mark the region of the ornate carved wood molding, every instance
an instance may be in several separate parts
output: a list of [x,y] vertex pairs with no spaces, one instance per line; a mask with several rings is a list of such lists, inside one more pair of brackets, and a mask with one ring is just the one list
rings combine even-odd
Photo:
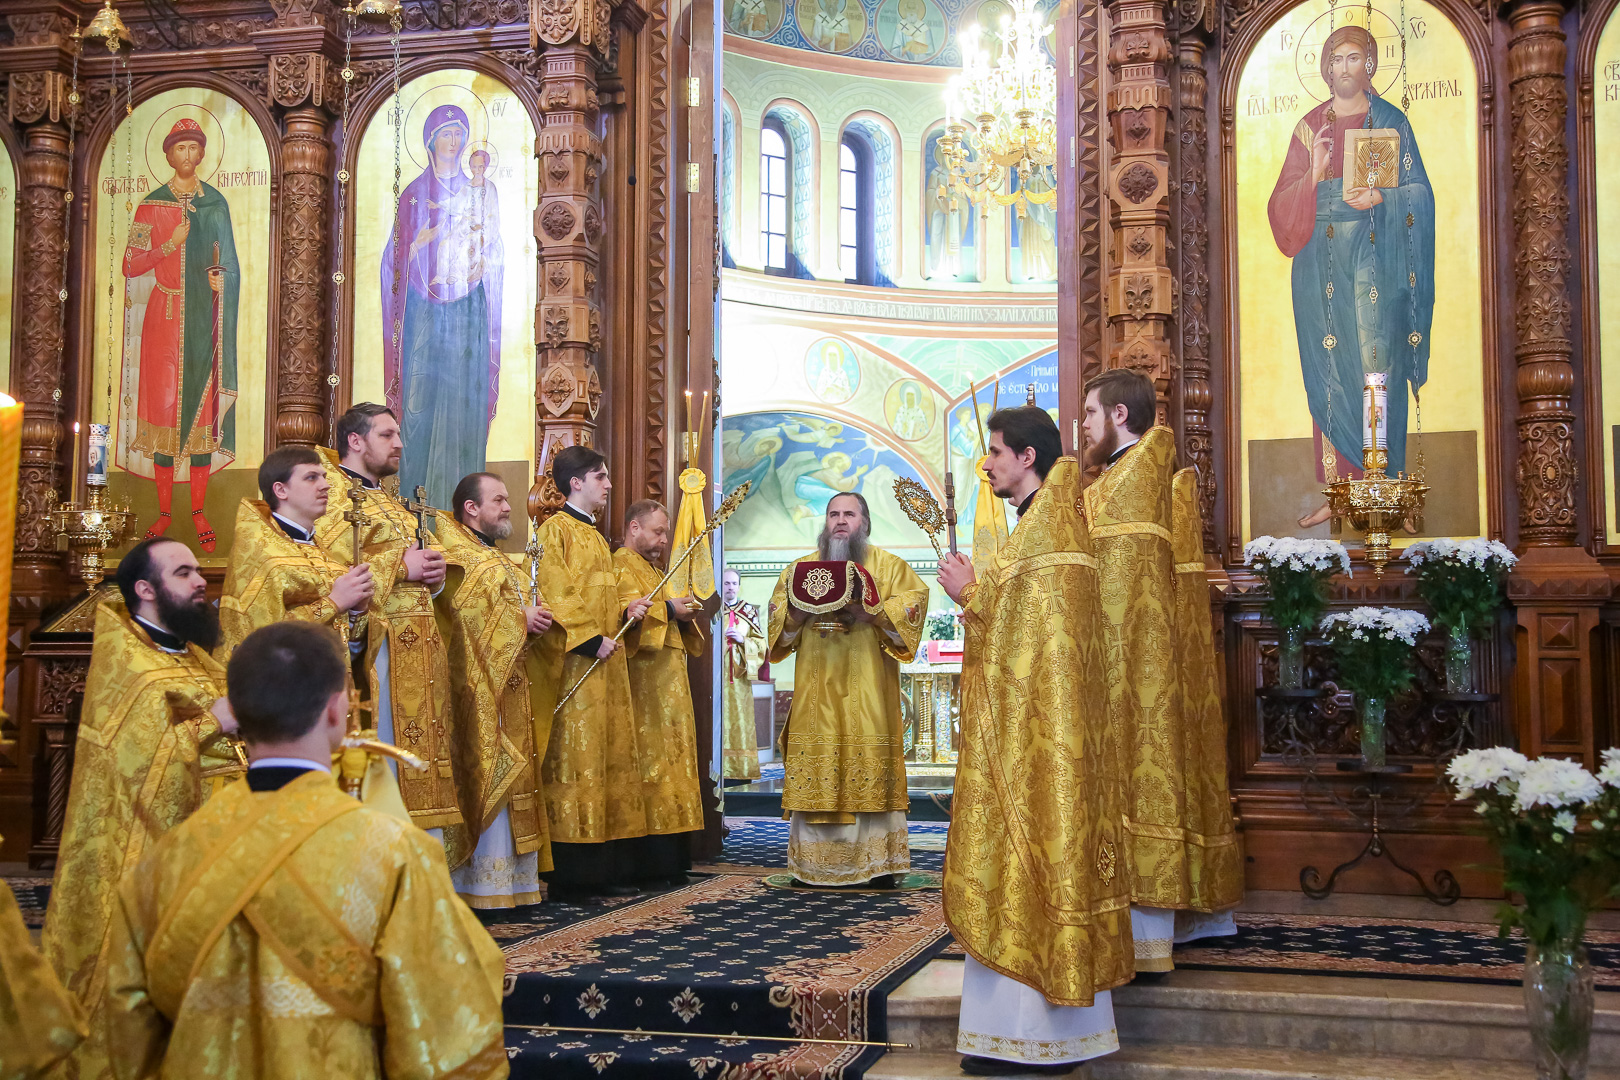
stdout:
[[1179,43],[1179,152],[1178,251],[1180,295],[1178,313],[1181,346],[1183,451],[1198,473],[1199,502],[1203,523],[1203,550],[1216,553],[1214,510],[1217,489],[1209,414],[1211,406],[1209,235],[1207,202],[1208,196],[1207,76],[1204,67],[1205,43],[1187,32]]
[[1560,22],[1564,6],[1557,0],[1525,0],[1509,13],[1513,33],[1508,50],[1515,251],[1518,426],[1520,452],[1516,472],[1521,543],[1536,546],[1569,546],[1577,543],[1576,464],[1572,394],[1575,380],[1570,334],[1572,307],[1567,285],[1571,258],[1567,238],[1569,211],[1567,180],[1569,157],[1565,132],[1568,102],[1564,75],[1566,44]]
[[530,493],[529,511],[535,517],[561,500],[545,479],[554,452],[569,445],[594,445],[603,384],[593,359],[602,349],[603,332],[598,285],[601,246],[605,225],[597,195],[603,150],[595,126],[600,107],[597,89],[598,62],[607,52],[611,9],[604,0],[537,0],[531,28],[542,46],[541,100],[544,122],[535,145],[540,162],[541,196],[533,218],[537,243],[539,299],[535,316],[538,412],[536,482]]
[[61,437],[65,288],[63,284],[68,242],[67,236],[69,172],[68,131],[64,124],[43,120],[27,128],[24,144],[19,261],[21,287],[16,310],[20,330],[12,384],[25,407],[14,554],[14,593],[42,592],[60,565],[49,512],[58,484],[57,450]]
[[324,368],[329,342],[327,281],[331,148],[327,138],[328,113],[312,104],[289,111],[284,119],[282,182],[280,192],[280,299],[276,370],[276,403],[275,444],[317,446],[326,436]]
[[1072,423],[1082,411],[1081,390],[1085,380],[1102,370],[1104,341],[1106,336],[1103,239],[1106,228],[1102,206],[1103,116],[1102,86],[1105,60],[1100,53],[1100,8],[1068,0],[1059,8],[1058,29],[1060,55],[1058,139],[1059,177],[1058,224],[1058,275],[1059,399],[1063,430],[1072,433]]
[[1113,150],[1108,189],[1111,200],[1112,246],[1108,265],[1107,310],[1112,332],[1109,366],[1137,370],[1153,379],[1158,392],[1160,420],[1166,418],[1175,365],[1169,329],[1173,306],[1174,275],[1168,262],[1170,163],[1165,141],[1175,91],[1170,80],[1173,57],[1166,26],[1167,8],[1163,0],[1118,0],[1108,7],[1111,15],[1108,60],[1111,77],[1107,106]]

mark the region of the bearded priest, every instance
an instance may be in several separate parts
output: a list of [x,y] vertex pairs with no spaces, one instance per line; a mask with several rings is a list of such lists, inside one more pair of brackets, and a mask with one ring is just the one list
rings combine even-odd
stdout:
[[654,601],[625,639],[648,834],[636,844],[636,882],[642,886],[665,887],[685,885],[691,862],[688,833],[702,829],[703,821],[697,759],[696,726],[687,658],[702,655],[706,637],[698,620],[704,605],[691,595],[670,596],[669,586],[659,587],[670,536],[670,518],[662,504],[642,499],[627,509],[624,545],[615,554],[621,604],[629,605],[648,595]]
[[493,910],[540,902],[540,872],[552,869],[544,812],[538,793],[538,751],[546,745],[561,664],[546,662],[537,647],[553,618],[541,603],[531,603],[531,583],[510,556],[495,546],[512,535],[512,509],[506,484],[493,473],[481,472],[462,477],[453,494],[454,521],[440,520],[437,533],[448,562],[446,586],[435,602],[453,628],[449,644],[455,726],[454,770],[463,815],[476,847],[469,860],[451,873],[457,893],[472,907]]
[[[865,498],[857,493],[840,493],[829,500],[817,551],[795,561],[782,571],[770,604],[767,636],[772,664],[796,654],[795,690],[784,735],[786,749],[783,812],[791,820],[788,865],[798,884],[822,886],[870,884],[889,888],[910,867],[906,814],[908,801],[899,688],[899,664],[913,660],[920,639],[927,605],[927,586],[904,560],[869,543],[871,517]],[[819,614],[807,628],[812,613],[789,602],[797,565],[808,562],[857,564],[875,589],[875,603],[865,604],[859,588],[843,608]]]
[[471,850],[452,778],[452,723],[446,645],[436,623],[433,599],[443,587],[447,562],[436,541],[423,545],[415,537],[416,521],[403,504],[383,490],[382,480],[398,473],[404,447],[398,421],[389,409],[373,403],[360,403],[347,410],[336,423],[337,450],[319,450],[334,494],[315,527],[315,542],[342,563],[355,563],[353,523],[344,516],[354,507],[347,493],[358,486],[364,520],[360,530],[360,560],[371,565],[373,588],[363,669],[370,674],[369,696],[377,738],[408,750],[429,765],[424,773],[405,771],[398,776],[403,801],[413,823],[441,839],[452,867],[464,862]]
[[966,636],[962,681],[961,739],[943,887],[946,920],[966,952],[958,1041],[963,1071],[972,1075],[1063,1074],[1087,1060],[1119,1049],[1109,990],[1133,978],[1129,875],[1119,863],[1126,846],[1118,739],[1110,724],[1097,564],[1080,506],[1079,463],[1061,455],[1061,437],[1049,414],[1033,405],[999,410],[990,417],[986,471],[995,494],[1018,506],[1019,523],[979,578],[971,560],[957,553],[940,561],[939,586],[963,607]]
[[102,1018],[106,979],[106,946],[119,881],[163,834],[192,815],[225,780],[239,778],[244,766],[224,734],[235,726],[212,711],[225,692],[224,672],[209,655],[220,641],[219,621],[194,554],[185,544],[164,537],[143,540],[122,557],[115,574],[123,601],[105,601],[98,611],[60,851],[42,938],[43,951],[58,977],[86,1010],[90,1034],[67,1060],[71,1076],[94,1080],[109,1076],[109,1048]]
[[757,606],[741,600],[739,572],[729,566],[722,573],[723,614],[725,650],[723,685],[723,755],[725,779],[755,780],[761,776],[754,707],[753,682],[764,662],[763,624]]
[[1243,868],[1227,791],[1224,718],[1217,699],[1210,708],[1214,659],[1209,637],[1190,637],[1182,632],[1193,619],[1208,623],[1207,598],[1178,612],[1177,559],[1173,538],[1180,516],[1173,511],[1174,436],[1170,428],[1154,425],[1156,402],[1152,381],[1139,373],[1117,368],[1094,378],[1086,387],[1084,424],[1092,461],[1104,471],[1084,492],[1084,506],[1101,574],[1103,611],[1108,629],[1108,682],[1111,713],[1121,738],[1125,777],[1126,867],[1130,875],[1136,971],[1157,974],[1171,970],[1178,911],[1221,916],[1206,923],[1202,933],[1235,933],[1229,914],[1243,896]]

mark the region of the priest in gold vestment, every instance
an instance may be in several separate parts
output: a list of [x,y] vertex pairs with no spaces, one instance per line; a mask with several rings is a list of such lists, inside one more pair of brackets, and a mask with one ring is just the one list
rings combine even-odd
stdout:
[[1126,772],[1126,821],[1137,971],[1170,971],[1177,910],[1213,914],[1236,906],[1243,894],[1242,862],[1227,794],[1224,717],[1207,699],[1214,656],[1210,645],[1177,635],[1208,621],[1206,595],[1201,614],[1178,619],[1171,488],[1176,454],[1172,430],[1152,425],[1156,403],[1151,380],[1122,368],[1100,375],[1087,386],[1085,425],[1093,460],[1104,467],[1102,475],[1085,490],[1085,508],[1101,571],[1103,609],[1109,625],[1109,702],[1122,738]]
[[418,828],[342,794],[329,769],[344,736],[349,706],[346,661],[335,633],[307,622],[287,621],[254,631],[234,650],[228,669],[230,703],[252,759],[245,782],[233,784],[149,851],[119,888],[108,962],[107,1025],[119,1080],[153,1077],[300,1078],[491,1080],[509,1075],[502,1028],[503,955],[469,909],[455,897],[440,845]]
[[1059,430],[1044,409],[1022,406],[998,411],[990,417],[986,471],[997,495],[1017,505],[1019,524],[980,576],[966,555],[949,555],[941,562],[940,587],[963,607],[966,638],[962,680],[961,737],[943,889],[946,918],[966,954],[958,1045],[967,1074],[1067,1073],[1081,1062],[1118,1049],[1110,989],[1133,978],[1119,742],[1110,721],[1097,565],[1080,504],[1080,466],[1062,452]]
[[635,845],[623,842],[648,835],[643,773],[631,703],[628,669],[624,650],[614,637],[626,619],[638,620],[652,604],[645,596],[625,606],[610,548],[597,523],[612,487],[603,455],[588,447],[572,446],[558,451],[551,463],[553,482],[566,498],[565,506],[542,523],[537,534],[544,551],[540,566],[540,587],[555,620],[542,642],[543,655],[562,658],[561,695],[579,686],[553,721],[540,768],[555,868],[547,881],[561,894],[635,895]]
[[234,539],[220,602],[222,641],[217,657],[223,664],[240,641],[257,628],[289,618],[323,624],[337,630],[361,649],[365,633],[364,617],[375,592],[370,564],[363,562],[353,566],[340,561],[314,542],[315,526],[330,504],[332,485],[319,454],[308,447],[290,446],[273,450],[257,470],[262,500],[243,499],[238,509]]
[[84,1008],[69,994],[38,950],[34,946],[13,892],[5,882],[0,880],[0,1079],[21,1080],[39,1075],[78,1046],[89,1033]]
[[890,884],[910,866],[906,813],[908,801],[899,688],[899,664],[913,660],[920,639],[927,606],[927,586],[902,559],[868,543],[871,517],[864,497],[856,493],[843,493],[830,499],[817,552],[795,561],[851,561],[862,564],[876,582],[881,608],[874,616],[854,603],[837,614],[838,630],[807,624],[807,613],[790,607],[787,597],[795,563],[783,569],[770,604],[767,638],[773,664],[796,654],[795,690],[787,724],[783,811],[790,821],[788,864],[795,880],[810,885]]
[[538,749],[546,743],[561,665],[547,664],[537,645],[553,619],[542,603],[531,602],[532,583],[508,554],[495,546],[512,535],[511,508],[507,485],[493,473],[473,473],[459,481],[452,498],[453,519],[439,521],[438,533],[449,566],[446,586],[435,603],[448,624],[455,724],[455,774],[463,815],[475,846],[470,859],[451,873],[457,892],[472,907],[490,909],[538,903],[542,896],[539,873],[552,869],[543,807],[539,795]]
[[368,629],[362,667],[368,674],[371,721],[380,739],[409,751],[428,764],[426,772],[407,771],[398,775],[402,798],[413,822],[442,840],[452,865],[463,863],[471,852],[453,780],[451,690],[446,643],[436,621],[433,598],[444,587],[446,560],[436,540],[421,546],[415,535],[417,521],[399,500],[382,490],[382,479],[397,475],[403,447],[397,419],[383,406],[364,402],[343,413],[335,428],[341,451],[319,450],[333,491],[327,509],[315,526],[315,543],[342,563],[355,562],[352,522],[344,518],[352,506],[348,493],[357,486],[361,496],[361,560],[370,564],[373,593],[367,616]]
[[106,946],[119,882],[159,837],[191,815],[222,782],[240,774],[241,765],[212,710],[224,692],[224,673],[208,653],[218,644],[219,622],[195,557],[185,545],[169,538],[142,540],[123,557],[115,574],[124,601],[105,601],[96,614],[93,648],[75,751],[73,775],[55,876],[42,939],[44,952],[57,976],[85,1009],[91,1033],[62,1065],[62,1075],[80,1080],[98,1080],[109,1075],[108,1044],[101,1014],[106,982]]
[[624,546],[614,554],[621,602],[627,606],[648,595],[654,601],[625,639],[631,698],[642,775],[647,834],[638,846],[636,882],[646,887],[686,885],[691,861],[688,833],[703,829],[703,817],[698,770],[696,724],[687,659],[704,652],[705,635],[698,621],[703,605],[691,595],[671,596],[669,585],[658,588],[664,573],[660,566],[669,546],[670,518],[661,504],[643,499],[627,508]]
[[764,662],[763,624],[757,607],[740,599],[740,576],[735,569],[727,568],[722,575],[723,614],[725,657],[723,663],[723,778],[755,780],[761,775],[754,708],[753,682]]

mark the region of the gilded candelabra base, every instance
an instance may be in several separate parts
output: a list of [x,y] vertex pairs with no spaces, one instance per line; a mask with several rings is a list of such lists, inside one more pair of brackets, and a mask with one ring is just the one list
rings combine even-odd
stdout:
[[1334,478],[1322,489],[1332,514],[1332,533],[1338,536],[1346,519],[1364,536],[1362,553],[1380,579],[1391,556],[1391,531],[1410,523],[1419,529],[1429,487],[1421,477],[1401,473],[1392,478],[1386,475],[1387,450],[1368,448],[1363,451],[1364,474],[1360,479]]
[[79,557],[79,576],[87,587],[94,589],[105,577],[104,554],[125,542],[134,527],[135,515],[126,503],[115,504],[109,499],[105,486],[89,485],[83,506],[75,502],[55,505],[50,514],[56,533],[66,539],[69,549]]

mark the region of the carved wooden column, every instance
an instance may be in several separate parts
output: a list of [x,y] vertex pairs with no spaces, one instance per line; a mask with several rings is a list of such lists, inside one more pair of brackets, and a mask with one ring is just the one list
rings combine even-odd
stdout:
[[1210,371],[1208,182],[1207,157],[1207,79],[1204,67],[1205,43],[1188,33],[1179,41],[1179,191],[1178,252],[1180,295],[1178,319],[1181,339],[1183,448],[1187,461],[1197,469],[1199,500],[1203,526],[1203,551],[1216,552],[1214,517],[1216,482],[1209,414],[1212,401]]
[[[315,446],[326,441],[328,425],[325,405],[328,395],[324,377],[331,333],[328,289],[329,207],[331,147],[327,137],[328,115],[317,101],[291,109],[283,118],[283,167],[280,196],[280,297],[276,379],[277,395],[275,444]],[[276,84],[272,67],[272,92]]]
[[1564,8],[1557,0],[1524,0],[1508,12],[1513,34],[1508,48],[1515,246],[1518,430],[1521,447],[1516,473],[1522,558],[1508,585],[1517,612],[1516,722],[1521,750],[1532,755],[1547,753],[1578,755],[1590,766],[1595,760],[1593,702],[1595,656],[1593,642],[1599,607],[1610,594],[1609,578],[1594,558],[1578,547],[1571,327],[1572,304],[1569,296],[1567,90],[1565,79],[1566,43],[1560,23]]
[[543,503],[553,507],[562,501],[546,479],[554,452],[569,445],[594,445],[603,384],[594,361],[603,341],[597,277],[604,226],[597,195],[602,145],[595,128],[599,105],[597,86],[598,64],[608,53],[611,6],[604,0],[537,0],[530,20],[542,48],[541,100],[544,122],[536,142],[542,189],[534,220],[540,292],[535,319],[537,347],[537,475],[529,500],[530,515],[539,515]]
[[[17,314],[19,350],[13,365],[13,391],[25,405],[13,574],[13,595],[43,595],[59,584],[61,565],[48,508],[61,480],[57,452],[62,436],[64,266],[68,255],[69,134],[59,97],[66,97],[60,77],[50,73],[12,76],[11,105],[13,118],[35,120],[25,131],[22,169],[21,242],[19,250]],[[19,109],[20,85],[26,78],[54,86],[40,99],[28,101],[28,111]]]
[[1166,5],[1160,0],[1118,0],[1110,5],[1108,118],[1114,149],[1108,187],[1113,219],[1113,244],[1108,267],[1108,319],[1113,328],[1113,351],[1108,366],[1129,368],[1149,376],[1159,391],[1159,421],[1165,420],[1175,366],[1169,331],[1174,276],[1167,257],[1170,223],[1170,158],[1164,144],[1172,100],[1170,39],[1165,30]]

